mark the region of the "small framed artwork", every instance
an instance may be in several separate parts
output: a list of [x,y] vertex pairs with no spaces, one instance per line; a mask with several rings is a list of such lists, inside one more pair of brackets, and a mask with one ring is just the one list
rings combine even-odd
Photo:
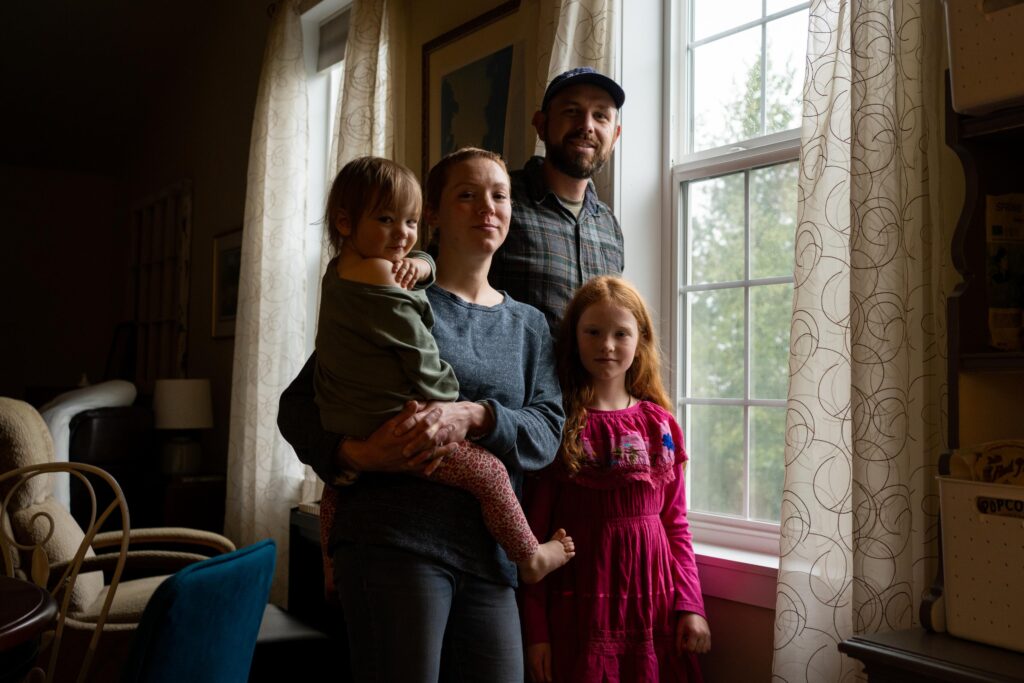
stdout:
[[425,179],[428,169],[443,156],[464,146],[474,146],[501,153],[512,168],[520,167],[524,150],[525,52],[519,13],[520,0],[510,0],[424,44],[423,51],[423,125],[422,170]]
[[212,318],[212,336],[217,338],[234,336],[238,297],[241,255],[242,229],[237,229],[215,235],[213,239]]

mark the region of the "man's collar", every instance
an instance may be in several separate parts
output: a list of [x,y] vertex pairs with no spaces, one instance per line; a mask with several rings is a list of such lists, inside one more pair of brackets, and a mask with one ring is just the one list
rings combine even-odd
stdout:
[[[534,156],[524,165],[524,172],[526,177],[528,194],[533,201],[541,204],[549,194],[557,199],[557,195],[547,187],[544,177],[543,168],[546,158],[539,156]],[[586,213],[598,215],[604,210],[595,191],[593,181],[588,179],[583,200],[583,208],[580,215]]]

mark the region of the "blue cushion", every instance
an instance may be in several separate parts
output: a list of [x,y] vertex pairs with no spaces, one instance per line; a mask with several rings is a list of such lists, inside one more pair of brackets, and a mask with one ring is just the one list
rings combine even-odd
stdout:
[[206,683],[245,683],[248,677],[257,635],[268,598],[275,565],[276,551],[274,540],[268,540],[188,566],[167,579],[152,595],[142,616],[123,679],[127,683]]

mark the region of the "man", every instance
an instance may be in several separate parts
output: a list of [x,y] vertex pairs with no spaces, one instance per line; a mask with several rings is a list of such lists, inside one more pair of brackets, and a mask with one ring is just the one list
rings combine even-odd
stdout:
[[512,173],[513,212],[508,238],[495,255],[490,272],[490,282],[496,289],[504,289],[515,299],[543,310],[553,333],[574,290],[594,275],[621,274],[624,268],[623,241],[620,227],[608,206],[599,200],[590,178],[605,165],[620,134],[619,112],[626,96],[616,81],[588,67],[578,67],[558,75],[547,87],[540,110],[533,115],[532,123],[545,146],[545,157],[533,157],[523,169]]

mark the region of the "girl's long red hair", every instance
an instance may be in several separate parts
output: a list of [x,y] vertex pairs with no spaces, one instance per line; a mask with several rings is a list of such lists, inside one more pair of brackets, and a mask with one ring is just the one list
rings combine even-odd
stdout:
[[590,376],[581,362],[576,336],[579,320],[586,309],[597,303],[608,302],[623,307],[634,316],[638,327],[638,340],[635,358],[624,379],[627,390],[634,397],[657,404],[669,411],[674,411],[672,403],[664,387],[661,377],[660,351],[650,314],[639,292],[630,284],[621,278],[610,276],[600,276],[591,279],[576,291],[563,316],[556,342],[559,378],[563,395],[563,404],[566,417],[560,454],[564,465],[570,473],[578,472],[583,455],[580,436],[586,423],[586,407],[594,400],[594,392]]

